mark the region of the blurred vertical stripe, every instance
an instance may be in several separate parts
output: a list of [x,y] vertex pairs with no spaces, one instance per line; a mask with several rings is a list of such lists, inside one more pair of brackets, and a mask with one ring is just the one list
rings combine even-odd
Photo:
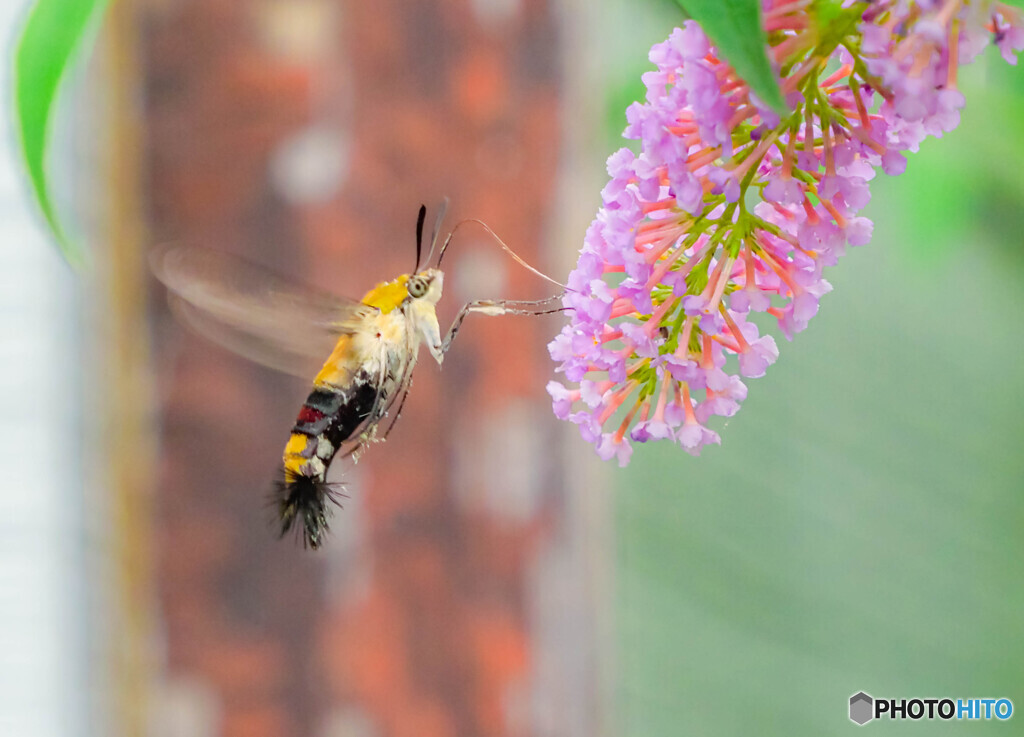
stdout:
[[[168,666],[160,700],[174,694],[217,705],[212,733],[229,736],[476,737],[480,735],[593,737],[602,706],[596,683],[595,574],[587,557],[587,484],[565,476],[564,449],[543,389],[551,369],[545,347],[555,319],[471,319],[440,371],[425,362],[417,368],[414,387],[390,440],[369,450],[356,467],[336,468],[349,496],[333,521],[334,536],[317,555],[273,539],[259,508],[290,425],[309,388],[243,363],[181,332],[160,316],[159,366],[165,373],[164,456],[158,514],[161,605],[167,626]],[[559,170],[564,116],[577,114],[561,104],[561,15],[555,2],[428,0],[368,3],[337,0],[194,2],[147,2],[144,23],[150,205],[157,239],[182,238],[241,253],[325,288],[351,295],[411,267],[416,207],[452,198],[447,229],[464,217],[480,217],[528,260],[540,264],[542,248],[576,249],[562,240]],[[546,285],[507,259],[477,225],[460,229],[446,258],[446,295],[439,308],[441,322],[449,321],[462,301],[483,297],[539,298],[549,294]]]
[[99,733],[137,737],[161,734],[160,714],[156,713],[152,694],[159,675],[154,547],[153,503],[156,487],[155,389],[147,298],[150,279],[146,256],[150,240],[144,218],[144,174],[141,167],[142,66],[138,50],[138,5],[134,2],[111,2],[85,83],[75,105],[89,125],[77,128],[78,150],[92,153],[90,165],[80,166],[81,185],[77,188],[82,220],[90,225],[94,271],[90,282],[94,324],[93,425],[87,429],[91,450],[99,459],[96,479],[107,513],[105,522],[93,519],[92,529],[105,524],[104,536],[95,538],[93,548],[99,552],[92,580],[106,585],[94,656],[109,676],[97,698]]

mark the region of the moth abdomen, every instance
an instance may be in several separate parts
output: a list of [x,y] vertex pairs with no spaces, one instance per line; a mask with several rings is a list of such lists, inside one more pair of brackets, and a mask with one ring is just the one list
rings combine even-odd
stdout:
[[330,505],[338,503],[340,485],[327,483],[326,479],[331,463],[342,446],[356,436],[376,412],[384,406],[383,388],[361,371],[344,389],[322,386],[315,387],[301,408],[284,452],[283,463],[283,477],[278,483],[275,492],[275,507],[283,536],[299,522],[304,544],[315,549],[319,547],[329,528]]

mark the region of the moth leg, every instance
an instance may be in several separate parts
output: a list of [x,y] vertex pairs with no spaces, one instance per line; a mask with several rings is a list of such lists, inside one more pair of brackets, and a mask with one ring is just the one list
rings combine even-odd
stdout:
[[525,301],[519,300],[474,300],[463,306],[457,314],[442,343],[440,352],[441,356],[447,353],[465,318],[471,313],[478,313],[491,316],[496,316],[512,314],[521,315],[542,315],[562,311],[562,307],[551,309],[536,309],[555,303],[563,296],[559,294],[540,300]]
[[405,381],[400,390],[401,394],[397,402],[397,409],[390,423],[384,432],[383,439],[387,439],[401,415],[409,390],[410,381]]
[[377,434],[379,422],[383,417],[386,410],[387,400],[383,393],[388,369],[386,354],[382,354],[380,362],[381,369],[375,381],[377,390],[372,406],[363,420],[362,430],[356,435],[352,445],[342,457],[349,457],[354,462],[358,462],[359,458],[368,445],[377,440]]
[[382,348],[379,358],[381,368],[377,380],[378,390],[371,410],[367,417],[367,425],[364,433],[370,441],[377,440],[378,425],[385,415],[392,398],[385,396],[384,390],[387,384],[387,379],[390,369],[388,352]]

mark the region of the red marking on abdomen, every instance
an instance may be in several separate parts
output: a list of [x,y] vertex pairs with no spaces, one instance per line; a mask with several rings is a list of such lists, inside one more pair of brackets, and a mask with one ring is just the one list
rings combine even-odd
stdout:
[[298,423],[314,423],[324,418],[326,415],[322,412],[314,408],[307,405],[304,405],[300,411],[297,420]]

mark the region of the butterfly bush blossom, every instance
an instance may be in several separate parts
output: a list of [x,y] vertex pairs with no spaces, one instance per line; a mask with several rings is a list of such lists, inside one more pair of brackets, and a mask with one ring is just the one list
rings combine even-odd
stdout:
[[857,214],[870,200],[869,184],[879,168],[890,176],[903,173],[906,151],[916,151],[923,139],[955,129],[965,100],[957,87],[957,66],[972,61],[991,40],[1010,64],[1024,45],[1024,19],[1018,9],[994,2],[908,0],[832,3],[827,19],[810,0],[764,0],[763,22],[789,112],[782,118],[759,102],[710,44],[700,27],[691,20],[649,51],[656,70],[645,74],[646,100],[628,108],[625,138],[639,141],[639,155],[625,147],[610,156],[602,206],[588,231],[564,301],[572,319],[548,347],[568,383],[549,382],[555,415],[576,424],[601,457],[627,464],[635,441],[672,440],[694,455],[721,437],[707,425],[712,416],[732,417],[748,394],[744,379],[761,377],[778,356],[777,343],[754,322],[774,319],[787,339],[805,328],[831,286],[823,277],[824,267],[834,265],[847,247],[867,244],[873,223]]

